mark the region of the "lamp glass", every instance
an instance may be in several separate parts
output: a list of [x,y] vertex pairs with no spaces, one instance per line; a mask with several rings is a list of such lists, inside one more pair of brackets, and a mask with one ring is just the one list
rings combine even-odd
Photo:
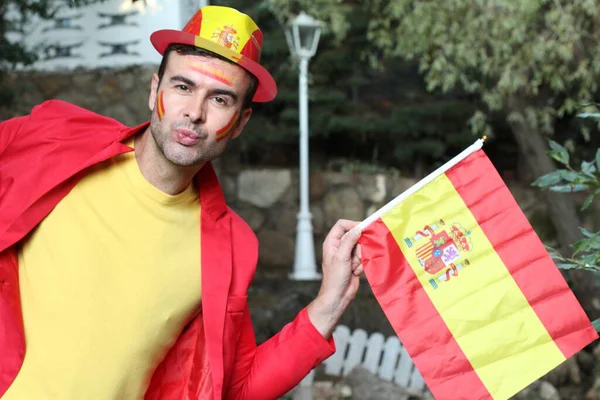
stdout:
[[320,33],[322,28],[322,23],[303,12],[301,12],[297,17],[292,20],[285,31],[286,40],[292,54],[298,56],[305,56],[312,57],[316,52],[318,41],[320,37]]
[[317,31],[320,31],[320,27],[312,25],[297,25],[299,41],[299,48],[304,51],[307,51],[312,53],[314,40],[317,34]]

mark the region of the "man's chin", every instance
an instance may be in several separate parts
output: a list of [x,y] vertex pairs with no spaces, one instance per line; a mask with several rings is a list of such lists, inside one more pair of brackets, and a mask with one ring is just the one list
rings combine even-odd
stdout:
[[202,166],[205,162],[202,156],[197,154],[183,154],[180,152],[173,154],[165,154],[165,158],[169,161],[174,165],[180,167],[185,167]]
[[205,162],[201,160],[195,159],[190,160],[184,159],[169,159],[170,162],[174,165],[178,167],[195,167],[195,166],[199,167],[205,164]]

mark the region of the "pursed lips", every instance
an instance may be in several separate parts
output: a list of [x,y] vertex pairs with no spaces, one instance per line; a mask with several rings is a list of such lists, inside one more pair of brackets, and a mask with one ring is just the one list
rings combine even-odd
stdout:
[[203,132],[197,133],[193,130],[183,128],[179,128],[175,130],[175,133],[181,135],[186,136],[190,138],[197,139],[203,139],[207,137],[207,135]]
[[181,128],[174,131],[174,134],[176,141],[185,146],[191,146],[196,144],[206,137],[208,136],[202,132],[199,136],[196,132],[188,129],[181,129]]

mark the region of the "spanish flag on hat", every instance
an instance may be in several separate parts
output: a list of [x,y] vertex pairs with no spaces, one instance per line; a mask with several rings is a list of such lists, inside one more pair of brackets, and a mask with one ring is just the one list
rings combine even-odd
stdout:
[[243,67],[258,79],[258,87],[253,102],[269,102],[276,96],[277,86],[272,76],[264,67],[259,64],[263,40],[262,32],[249,16],[229,7],[217,6],[205,6],[195,14],[181,31],[175,30],[160,30],[153,33],[150,38],[151,42],[158,52],[162,55],[168,46],[175,43],[196,46],[220,55]]

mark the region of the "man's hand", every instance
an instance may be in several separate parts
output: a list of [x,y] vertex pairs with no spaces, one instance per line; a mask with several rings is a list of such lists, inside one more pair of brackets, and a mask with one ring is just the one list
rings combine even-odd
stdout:
[[361,260],[360,247],[357,243],[361,232],[354,228],[360,223],[347,220],[339,220],[330,231],[323,244],[323,276],[321,288],[315,300],[310,303],[307,309],[309,318],[316,328],[326,339],[330,338],[336,325],[350,303],[354,298],[358,289],[360,277],[363,271]]

